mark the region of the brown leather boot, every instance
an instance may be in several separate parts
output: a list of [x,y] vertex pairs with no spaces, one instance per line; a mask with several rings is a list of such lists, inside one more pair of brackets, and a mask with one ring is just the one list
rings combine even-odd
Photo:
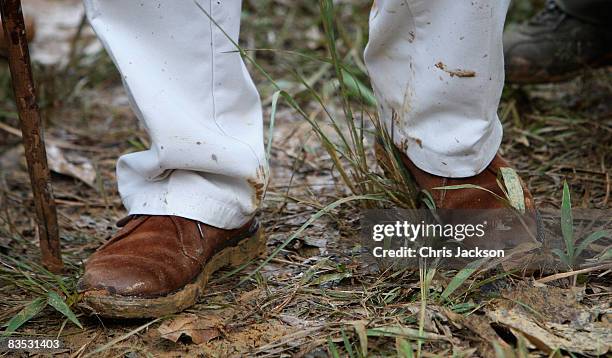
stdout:
[[[412,175],[420,188],[429,191],[432,195],[437,208],[444,209],[480,209],[484,210],[493,209],[504,209],[508,207],[502,201],[498,200],[490,193],[484,190],[478,189],[468,189],[448,190],[444,189],[440,190],[434,188],[446,187],[467,184],[471,184],[476,185],[496,194],[503,198],[505,195],[497,182],[500,168],[507,167],[511,167],[498,153],[493,160],[485,170],[479,174],[475,176],[464,178],[449,178],[437,176],[426,172],[418,168],[406,155],[402,155],[402,162]],[[523,182],[521,181],[525,198],[525,206],[527,211],[535,211],[535,204],[531,194]]]
[[[497,222],[508,222],[507,217],[511,210],[505,202],[495,197],[491,192],[504,199],[505,195],[498,183],[500,168],[512,167],[498,154],[483,172],[475,176],[464,178],[449,178],[437,176],[424,171],[417,167],[403,152],[398,149],[398,153],[405,167],[415,180],[420,189],[427,190],[432,196],[441,220],[445,223],[460,224],[470,219],[471,223],[481,222],[485,220]],[[513,222],[511,226],[502,231],[494,225],[490,225],[484,240],[464,240],[463,245],[470,247],[477,246],[481,248],[500,248],[500,240],[508,247],[512,248],[520,246],[526,250],[530,250],[539,246],[543,239],[542,224],[532,196],[525,184],[521,179],[525,205],[525,214]],[[528,261],[523,256],[520,260],[510,259],[503,264],[506,269],[523,269],[528,265],[532,265],[534,260]],[[377,141],[375,147],[379,164],[385,169],[390,167],[387,163],[389,159],[384,150],[383,146]],[[486,190],[469,188],[463,189],[435,189],[437,188],[463,185],[470,184],[478,186]],[[530,269],[523,272],[534,272]],[[513,257],[520,256],[515,253]]]
[[[26,27],[26,35],[28,42],[32,41],[34,38],[36,30],[35,23],[33,18],[27,16],[24,18]],[[0,21],[0,56],[6,57],[8,52],[8,45],[6,37],[5,39],[4,31],[2,27],[2,23]]]
[[[498,154],[484,171],[475,176],[463,178],[450,178],[433,175],[418,168],[408,157],[404,152],[397,149],[403,164],[421,189],[429,191],[432,195],[437,208],[444,209],[478,209],[482,210],[493,209],[502,209],[506,207],[502,201],[494,200],[494,196],[484,190],[479,189],[439,190],[434,188],[446,187],[467,184],[477,185],[502,197],[506,196],[497,183],[500,168],[511,166]],[[375,147],[377,160],[383,169],[390,168],[388,157],[381,143],[377,140]],[[535,204],[532,195],[522,180],[521,182],[525,198],[526,211],[535,211]]]
[[79,281],[79,291],[82,295],[82,306],[96,314],[106,317],[121,318],[144,318],[157,317],[181,311],[193,305],[204,289],[212,273],[225,266],[238,266],[264,253],[266,247],[263,232],[255,219],[236,230],[222,230],[191,220],[175,216],[143,216],[132,217],[122,229],[87,260],[83,277]]

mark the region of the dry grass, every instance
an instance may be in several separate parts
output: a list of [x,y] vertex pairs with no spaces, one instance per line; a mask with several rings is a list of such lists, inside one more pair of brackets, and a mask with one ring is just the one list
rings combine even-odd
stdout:
[[[337,64],[318,61],[329,56],[328,39],[317,8],[308,3],[273,0],[245,1],[242,44],[245,49],[271,49],[247,52],[276,83],[276,87],[256,68],[251,71],[261,91],[268,119],[272,106],[276,112],[270,156],[272,179],[261,215],[270,239],[268,251],[277,253],[268,261],[255,262],[241,271],[220,272],[198,304],[187,312],[157,321],[122,322],[104,321],[75,310],[83,330],[49,307],[17,331],[21,335],[59,336],[66,342],[65,356],[192,356],[384,356],[496,356],[562,356],[543,345],[535,346],[525,340],[530,328],[513,326],[504,316],[538,324],[556,332],[578,323],[594,335],[611,322],[609,272],[596,271],[580,275],[575,286],[572,277],[543,284],[496,271],[473,275],[453,291],[446,291],[457,273],[422,268],[421,272],[384,270],[365,256],[357,238],[361,201],[351,201],[322,215],[304,230],[304,224],[332,202],[355,195],[374,194],[385,198],[385,189],[398,193],[397,183],[377,182],[358,190],[347,187],[328,145],[322,144],[321,133],[339,142],[332,118],[339,122],[347,119],[347,102],[357,120],[371,121],[373,109],[359,94],[339,89]],[[98,176],[93,187],[65,176],[53,177],[68,272],[59,278],[36,266],[37,251],[27,176],[16,149],[18,138],[0,129],[0,323],[6,323],[29,302],[54,290],[72,304],[81,261],[115,231],[114,222],[124,214],[115,186],[114,163],[120,154],[145,148],[149,142],[130,110],[116,73],[105,54],[81,56],[78,50],[69,71],[61,67],[39,66],[37,73],[47,125],[47,136],[69,143],[65,151],[91,158]],[[559,208],[563,179],[569,181],[575,208],[610,209],[612,146],[611,74],[602,69],[565,84],[506,88],[500,111],[506,134],[501,152],[514,163],[542,206]],[[369,1],[338,2],[336,6],[337,53],[345,70],[361,83],[369,83],[360,57],[365,43]],[[159,326],[186,319],[200,324],[213,339],[199,346],[186,336],[177,343],[161,338]],[[360,172],[343,161],[348,176],[357,175],[364,184],[379,177],[372,151],[372,136],[366,132]],[[17,127],[6,69],[0,69],[0,122],[9,127]],[[579,333],[571,332],[573,352],[594,355],[595,344]],[[292,106],[285,100],[273,107],[279,87],[292,98]],[[524,5],[516,16],[524,16],[532,10]],[[295,49],[299,54],[275,49]],[[84,37],[77,45],[92,40]]]

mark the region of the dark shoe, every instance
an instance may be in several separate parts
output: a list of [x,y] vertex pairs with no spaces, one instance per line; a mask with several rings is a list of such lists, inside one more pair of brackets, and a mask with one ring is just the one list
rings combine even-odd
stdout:
[[506,72],[506,81],[513,83],[531,84],[562,81],[574,77],[581,69],[602,67],[612,65],[612,28],[593,24],[583,21],[566,13],[558,6],[554,0],[549,0],[542,11],[527,22],[505,32],[504,37],[504,49]]
[[[27,16],[24,18],[26,27],[26,35],[28,42],[32,41],[35,35],[36,28],[34,20],[30,17]],[[6,57],[8,52],[8,44],[4,34],[4,30],[0,21],[0,56]]]
[[85,266],[85,272],[78,285],[84,307],[101,316],[119,318],[142,318],[157,317],[181,311],[193,305],[204,289],[212,273],[227,265],[238,266],[262,254],[265,250],[265,241],[263,233],[255,219],[238,230],[222,230],[191,220],[174,216],[137,216],[132,218],[120,231],[89,258]]

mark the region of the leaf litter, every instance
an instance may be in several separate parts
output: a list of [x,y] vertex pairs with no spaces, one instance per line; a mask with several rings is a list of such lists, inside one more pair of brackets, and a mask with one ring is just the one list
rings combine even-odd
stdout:
[[[19,266],[0,255],[0,323],[12,323],[19,335],[61,336],[69,353],[100,356],[137,355],[284,356],[327,356],[333,351],[374,356],[414,353],[420,343],[426,355],[494,357],[497,347],[514,352],[526,348],[532,356],[547,356],[556,350],[592,356],[609,352],[611,324],[609,270],[596,270],[543,283],[510,275],[484,275],[477,270],[454,281],[457,272],[438,272],[425,293],[427,304],[422,312],[418,271],[383,269],[364,254],[357,238],[359,206],[348,204],[321,217],[265,265],[261,271],[237,285],[263,261],[253,263],[241,272],[226,271],[214,276],[209,289],[194,308],[163,320],[146,322],[112,322],[74,311],[76,321],[86,327],[83,331],[75,324],[62,324],[67,318],[46,304],[48,299],[33,282],[52,282],[48,275],[27,263],[36,262],[36,234],[32,229],[33,213],[27,173],[22,165],[3,166],[0,177],[0,254],[21,259],[25,266]],[[132,113],[112,65],[104,54],[87,52],[66,77],[51,65],[38,66],[37,76],[49,116],[47,136],[56,140],[66,161],[76,167],[90,161],[98,171],[92,188],[91,173],[78,180],[56,176],[53,184],[59,205],[62,245],[69,268],[61,283],[72,293],[81,262],[116,229],[111,224],[124,215],[115,185],[114,165],[118,155],[146,148],[148,139]],[[609,209],[612,117],[610,74],[604,71],[566,84],[507,88],[499,112],[507,134],[500,151],[516,165],[520,175],[528,184],[540,206],[559,208],[560,192],[564,178],[571,185],[573,207]],[[286,107],[278,107],[271,152],[272,177],[261,218],[270,238],[269,253],[278,247],[324,205],[349,194],[330,165],[330,157],[312,133],[311,128]],[[325,57],[324,36],[315,21],[318,15],[309,4],[274,0],[258,2],[245,0],[243,42],[269,48],[282,47],[294,48],[307,41],[309,49]],[[264,51],[256,54],[265,68],[302,102],[313,118],[321,119],[321,109],[305,96],[304,86],[285,65],[311,75],[312,83],[331,104],[329,111],[339,111],[332,75],[328,69],[299,57]],[[363,33],[370,1],[360,0],[337,7],[336,15],[346,31],[338,40],[338,46],[352,55],[361,52],[364,40],[345,35]],[[14,135],[0,130],[0,157],[9,157],[20,141]],[[267,104],[275,91],[260,74],[252,71]],[[98,45],[87,30],[79,45],[94,50]],[[62,96],[62,103],[52,96],[65,87],[74,88],[78,96]],[[77,0],[54,3],[49,11],[81,5]],[[13,128],[19,127],[14,115],[6,115],[0,121]],[[521,208],[518,185],[510,185],[516,208]],[[3,98],[0,103],[5,113],[15,113],[9,98]],[[353,87],[367,83],[367,77],[350,75]],[[44,7],[49,5],[39,0],[23,0]],[[78,23],[78,16],[71,15],[70,24]],[[360,69],[358,56],[350,55]],[[368,151],[369,161],[374,163],[374,154]],[[63,27],[60,37],[69,39]],[[41,39],[53,37],[47,32]]]

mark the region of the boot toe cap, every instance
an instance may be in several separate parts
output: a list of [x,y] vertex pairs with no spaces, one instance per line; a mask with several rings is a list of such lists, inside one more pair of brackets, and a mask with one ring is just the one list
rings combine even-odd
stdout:
[[98,294],[103,293],[113,295],[147,297],[161,295],[168,293],[171,288],[167,286],[168,280],[168,273],[161,268],[146,262],[141,258],[134,260],[127,257],[115,256],[106,256],[88,263],[84,274],[79,281],[78,286],[78,291],[85,294],[95,292]]

